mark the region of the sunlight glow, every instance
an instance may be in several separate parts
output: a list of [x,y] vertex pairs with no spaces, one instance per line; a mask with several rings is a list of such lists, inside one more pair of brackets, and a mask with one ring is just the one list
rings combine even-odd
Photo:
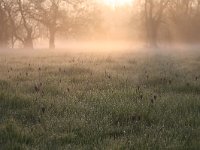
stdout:
[[131,5],[132,4],[134,0],[102,0],[103,3],[109,6],[114,7],[127,5]]

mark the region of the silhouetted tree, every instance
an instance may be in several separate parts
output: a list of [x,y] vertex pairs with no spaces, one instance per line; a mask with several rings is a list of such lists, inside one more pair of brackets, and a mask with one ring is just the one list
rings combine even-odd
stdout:
[[29,1],[32,5],[30,12],[31,17],[36,20],[38,21],[48,28],[49,36],[49,48],[54,49],[55,47],[55,39],[56,33],[59,27],[61,16],[61,7],[66,4],[64,0],[31,0]]
[[10,37],[9,32],[9,28],[8,28],[9,26],[8,17],[5,11],[4,6],[2,1],[0,1],[0,47],[6,47],[8,46],[8,42]]
[[145,0],[144,3],[144,10],[145,24],[145,28],[147,36],[148,44],[152,47],[157,47],[157,41],[159,29],[161,25],[164,21],[164,12],[168,5],[169,1],[170,0]]
[[184,41],[185,42],[198,42],[200,39],[200,28],[199,30],[200,22],[200,0],[174,0],[170,2],[169,12],[170,20],[172,24],[172,28],[176,35],[173,36],[178,36],[177,38]]
[[19,41],[23,44],[24,48],[33,48],[33,40],[38,37],[36,33],[37,27],[38,24],[34,21],[36,20],[31,19],[29,15],[29,9],[30,5],[29,5],[28,1],[16,0],[2,0],[3,6],[4,4],[4,9],[8,17],[8,18],[10,25],[10,30],[12,34],[11,43],[12,43],[12,47],[14,47],[14,43],[17,41]]
[[[85,14],[82,12],[85,12],[86,8],[84,4],[88,0],[29,0],[32,5],[30,6],[32,6],[30,10],[31,17],[43,24],[48,29],[49,35],[49,48],[54,50],[55,46],[55,41],[56,35],[58,31],[61,31],[65,33],[70,30],[72,26],[77,28],[77,18],[79,18],[80,20],[81,14]],[[81,22],[78,23],[81,24]]]

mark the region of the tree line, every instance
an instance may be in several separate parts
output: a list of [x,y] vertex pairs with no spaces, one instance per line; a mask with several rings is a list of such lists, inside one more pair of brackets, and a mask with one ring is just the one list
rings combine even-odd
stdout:
[[94,11],[94,5],[89,6],[88,0],[0,0],[0,19],[1,17],[0,26],[0,45],[4,47],[15,47],[15,44],[20,43],[23,47],[28,48],[33,48],[33,42],[34,40],[43,36],[47,36],[49,40],[49,48],[55,48],[55,38],[57,33],[59,32],[69,35],[72,30],[79,30],[84,27],[87,27],[92,24],[93,16],[95,16],[90,14]]
[[[9,47],[14,48],[19,44],[26,48],[33,48],[33,41],[42,37],[48,37],[49,43],[49,48],[55,48],[55,39],[57,34],[67,36],[84,34],[89,31],[98,27],[103,21],[100,16],[101,12],[99,7],[95,0],[0,0],[0,47]],[[200,0],[135,0],[133,7],[133,19],[129,21],[139,25],[131,30],[140,30],[143,37],[149,46],[156,47],[161,40],[167,42],[173,41],[177,42],[178,41],[192,43],[197,43],[200,39],[200,27],[199,29],[200,21]],[[133,28],[130,24],[129,29]]]
[[157,46],[159,41],[162,40],[165,42],[180,42],[193,44],[194,43],[198,43],[200,39],[200,27],[199,29],[200,21],[200,0],[143,0],[142,2],[139,0],[141,2],[140,5],[142,12],[143,23],[145,31],[146,38],[149,45],[155,47]]

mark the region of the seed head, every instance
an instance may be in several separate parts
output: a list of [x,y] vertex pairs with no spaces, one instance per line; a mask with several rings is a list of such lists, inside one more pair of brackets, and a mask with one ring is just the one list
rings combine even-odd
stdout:
[[42,113],[45,113],[45,107],[42,107],[41,111],[42,109]]
[[140,90],[140,86],[137,86],[137,90],[139,91]]
[[169,84],[172,84],[172,80],[169,80]]
[[36,84],[34,88],[37,93],[38,91],[39,93],[40,89]]
[[137,118],[139,122],[141,120],[141,116],[139,116]]

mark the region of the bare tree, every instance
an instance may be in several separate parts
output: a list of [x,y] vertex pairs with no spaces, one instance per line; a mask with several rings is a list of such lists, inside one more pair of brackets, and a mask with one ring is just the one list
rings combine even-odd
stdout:
[[147,35],[148,44],[152,47],[157,47],[157,41],[159,29],[161,25],[164,21],[164,14],[165,10],[167,7],[170,1],[171,0],[144,0],[144,10],[145,24],[145,28]]
[[22,4],[22,1],[21,0],[17,0],[18,7],[19,9],[19,13],[20,13],[23,26],[26,32],[26,34],[23,40],[24,46],[27,48],[33,48],[33,36],[32,38],[33,31],[32,24],[30,24],[28,23],[29,17],[28,19],[29,15],[28,17],[27,14],[28,7],[25,7],[28,5]]
[[15,3],[17,1],[13,1],[9,0],[7,1],[3,0],[1,1],[5,12],[6,12],[10,26],[11,36],[11,45],[13,49],[14,47],[14,45],[17,40],[22,41],[22,39],[18,36],[17,31],[18,33],[18,27],[20,26],[20,22],[18,20],[18,15]]
[[8,25],[9,27],[8,20],[8,16],[6,14],[3,3],[4,2],[0,1],[0,20],[1,18],[0,25],[0,46],[2,47],[6,47],[8,44],[9,36],[9,32]]
[[60,31],[65,32],[69,30],[73,26],[75,27],[77,24],[77,16],[79,16],[79,20],[83,11],[85,11],[83,3],[87,1],[88,0],[29,0],[29,1],[32,5],[30,6],[32,6],[30,10],[31,17],[43,24],[48,29],[49,35],[49,48],[54,50],[55,46],[55,40],[57,32]]
[[29,6],[30,6],[28,2],[25,2],[21,0],[2,0],[6,14],[7,14],[11,29],[10,28],[12,35],[12,47],[14,47],[14,43],[17,41],[20,41],[26,49],[27,48],[33,48],[33,40],[38,37],[38,33],[36,33],[37,28],[38,24],[35,20],[31,19],[28,13],[29,11]]
[[172,26],[171,28],[174,30],[176,38],[179,40],[186,42],[198,42],[200,39],[200,35],[198,34],[200,31],[199,27],[200,25],[200,0],[174,0],[170,3],[169,12],[170,19]]
[[1,20],[0,25],[0,46],[4,46],[6,43],[5,37],[6,35],[5,29],[7,25],[7,17],[3,8],[2,3],[0,0],[0,16]]
[[30,12],[31,17],[36,20],[43,24],[43,25],[47,27],[49,34],[49,48],[54,49],[55,47],[55,38],[57,30],[58,30],[61,16],[61,7],[64,2],[63,0],[32,0],[28,1],[33,5],[30,6],[32,6],[29,12]]

